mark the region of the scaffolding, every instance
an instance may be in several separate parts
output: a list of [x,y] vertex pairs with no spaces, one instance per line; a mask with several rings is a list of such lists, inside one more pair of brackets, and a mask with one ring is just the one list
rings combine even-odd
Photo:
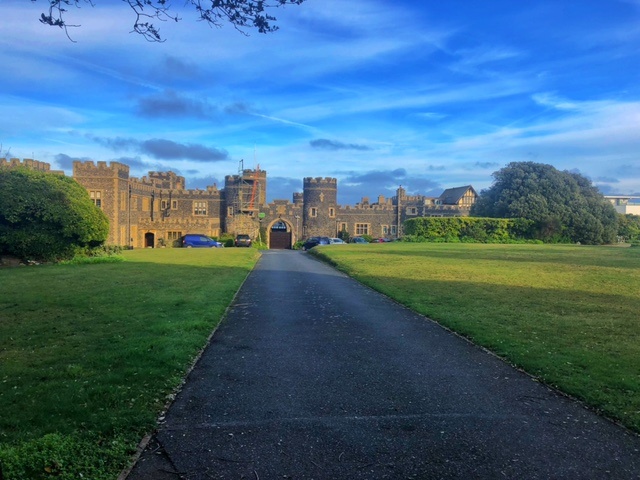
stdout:
[[243,160],[240,159],[239,170],[235,187],[237,192],[234,196],[234,202],[233,209],[236,214],[245,215],[252,217],[257,215],[260,209],[262,188],[262,178],[264,177],[258,164],[255,170],[244,169]]

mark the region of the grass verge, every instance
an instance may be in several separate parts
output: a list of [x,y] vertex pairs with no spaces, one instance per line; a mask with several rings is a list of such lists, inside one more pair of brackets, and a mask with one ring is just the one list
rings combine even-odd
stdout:
[[45,266],[0,269],[0,436],[0,465],[5,479],[74,478],[113,479],[128,462],[142,436],[154,428],[157,417],[224,313],[226,308],[260,254],[254,249],[156,249],[123,251],[124,262],[113,263]]
[[579,399],[635,431],[640,432],[640,272],[640,249],[578,246],[393,243],[389,244],[317,248],[312,251],[360,281],[484,346],[547,383]]

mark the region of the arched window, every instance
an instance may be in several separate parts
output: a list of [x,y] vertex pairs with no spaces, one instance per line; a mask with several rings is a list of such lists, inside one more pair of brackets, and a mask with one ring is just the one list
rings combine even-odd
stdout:
[[273,224],[272,228],[271,226],[271,231],[287,231],[287,227],[286,223],[280,220]]

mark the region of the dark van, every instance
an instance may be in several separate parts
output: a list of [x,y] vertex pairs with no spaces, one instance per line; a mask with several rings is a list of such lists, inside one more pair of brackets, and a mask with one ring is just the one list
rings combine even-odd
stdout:
[[208,236],[201,234],[186,234],[181,239],[181,246],[187,248],[193,248],[197,247],[206,248],[220,248],[224,246],[222,243],[215,240]]

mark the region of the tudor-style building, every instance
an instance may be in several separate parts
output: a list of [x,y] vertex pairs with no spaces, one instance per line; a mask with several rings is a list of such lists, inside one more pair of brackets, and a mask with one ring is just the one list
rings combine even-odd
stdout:
[[[351,236],[364,235],[393,238],[402,237],[402,226],[405,219],[428,216],[437,217],[467,216],[477,197],[476,191],[469,185],[445,190],[439,197],[408,195],[403,187],[397,188],[395,197],[387,198],[381,195],[372,203],[366,197],[354,206],[342,206],[337,203],[337,178],[303,178],[303,192],[293,193],[292,200],[275,200],[270,203],[266,201],[267,173],[259,168],[242,170],[236,175],[226,175],[224,188],[218,189],[216,185],[202,189],[187,189],[184,178],[172,172],[149,172],[148,176],[137,178],[129,176],[129,166],[118,162],[108,162],[75,161],[73,165],[73,178],[86,188],[92,200],[109,217],[110,229],[107,243],[137,248],[169,246],[186,233],[199,233],[217,237],[223,234],[248,234],[255,239],[260,238],[272,248],[291,248],[296,241],[311,236],[337,236],[342,230]],[[49,171],[49,164],[26,159],[22,162],[14,158],[9,161],[0,159],[0,166],[35,168],[44,171]]]

